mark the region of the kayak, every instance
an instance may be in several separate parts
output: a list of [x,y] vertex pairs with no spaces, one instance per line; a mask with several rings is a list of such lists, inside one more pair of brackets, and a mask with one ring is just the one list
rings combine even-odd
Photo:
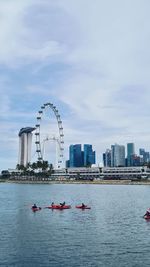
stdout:
[[35,212],[41,210],[41,207],[38,207],[36,208],[33,207],[31,208],[33,212]]
[[91,209],[91,207],[89,207],[85,205],[86,206],[78,205],[77,204],[76,208],[83,209]]
[[58,205],[53,205],[46,207],[49,209],[59,209],[60,210],[65,209],[69,209],[72,207],[70,205],[66,205],[62,206],[57,204]]
[[52,206],[48,206],[47,208],[52,209],[61,209],[59,210],[65,209],[69,209],[72,207],[70,205],[66,205],[62,206],[63,205],[50,205]]
[[149,220],[150,220],[150,215],[144,215],[144,219]]

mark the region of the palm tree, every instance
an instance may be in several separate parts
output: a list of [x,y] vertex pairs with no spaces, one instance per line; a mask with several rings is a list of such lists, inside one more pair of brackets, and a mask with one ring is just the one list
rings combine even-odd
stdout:
[[29,169],[31,168],[31,163],[30,162],[28,163],[27,164],[26,168]]
[[26,167],[23,165],[17,164],[16,168],[21,171],[23,172],[20,172],[24,175],[27,171],[27,167]]
[[42,169],[43,166],[43,162],[39,161],[37,161],[37,167],[38,169]]
[[47,170],[49,166],[48,161],[43,161],[42,164],[42,170],[45,171]]
[[32,170],[35,171],[37,168],[37,163],[33,162],[31,165]]
[[24,165],[18,164],[16,165],[16,169],[24,171]]

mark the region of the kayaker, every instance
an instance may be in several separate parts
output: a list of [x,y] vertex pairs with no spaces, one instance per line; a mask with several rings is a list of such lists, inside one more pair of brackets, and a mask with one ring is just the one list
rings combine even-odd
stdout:
[[35,203],[32,207],[33,209],[37,208],[37,205]]
[[62,207],[65,206],[65,202],[61,203],[60,204]]
[[52,208],[54,206],[54,202],[52,202],[51,204]]
[[82,204],[82,208],[85,208],[86,206],[83,202]]
[[150,216],[150,211],[148,210],[147,210],[144,216]]

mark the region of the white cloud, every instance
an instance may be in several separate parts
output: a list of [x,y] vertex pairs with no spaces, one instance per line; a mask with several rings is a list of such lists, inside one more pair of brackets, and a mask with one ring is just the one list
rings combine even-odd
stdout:
[[44,85],[46,86],[32,85],[28,85],[26,89],[28,93],[32,94],[41,95],[46,95],[48,97],[50,94],[51,92],[51,94],[54,93],[52,89],[50,90],[46,88],[48,86]]
[[[39,3],[34,0],[30,0],[22,1],[16,0],[10,1],[2,0],[0,4],[1,25],[0,38],[0,63],[6,65],[10,67],[15,67],[19,64],[27,64],[39,61],[41,62],[52,56],[56,56],[56,55],[60,56],[65,51],[65,47],[59,44],[59,42],[53,39],[45,40],[40,39],[40,34],[38,39],[34,40],[33,38],[35,29],[35,26],[30,28],[27,22],[28,17],[27,12]],[[28,18],[31,20],[31,17]],[[36,25],[37,27],[40,25]]]
[[[146,127],[148,123],[149,106],[148,102],[149,96],[149,74],[150,64],[148,63],[149,53],[149,28],[148,26],[150,21],[148,12],[149,2],[145,0],[143,4],[139,1],[126,1],[122,2],[118,1],[105,1],[95,1],[95,5],[91,5],[91,1],[73,2],[63,1],[59,4],[63,7],[66,8],[67,12],[76,18],[82,30],[82,37],[76,47],[69,53],[67,58],[68,62],[74,66],[73,70],[71,74],[71,78],[66,77],[61,94],[61,99],[70,106],[79,117],[85,120],[94,120],[105,123],[108,127],[118,127],[118,132],[124,129],[124,134],[134,132],[136,122],[137,133],[141,128],[141,126]],[[134,94],[124,96],[124,90],[128,91],[134,91]],[[142,109],[147,109],[147,115],[143,114]],[[138,139],[138,133],[132,136]]]

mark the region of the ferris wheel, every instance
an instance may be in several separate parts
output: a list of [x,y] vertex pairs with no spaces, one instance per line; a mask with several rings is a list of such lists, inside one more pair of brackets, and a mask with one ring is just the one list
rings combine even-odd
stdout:
[[[56,144],[57,149],[56,150],[56,168],[60,168],[63,162],[64,142],[64,138],[62,122],[60,115],[57,108],[51,103],[46,103],[42,105],[40,110],[38,112],[37,118],[37,122],[35,126],[36,128],[35,137],[36,135],[36,140],[35,142],[36,146],[36,150],[38,161],[44,162],[43,161],[45,160],[44,155],[45,147],[44,147],[48,141],[54,141]],[[45,136],[42,135],[42,120],[44,119],[46,111],[52,111],[56,119],[57,135],[58,136],[51,136],[48,128],[47,131],[45,134]],[[50,125],[50,113],[48,116],[48,125]]]

